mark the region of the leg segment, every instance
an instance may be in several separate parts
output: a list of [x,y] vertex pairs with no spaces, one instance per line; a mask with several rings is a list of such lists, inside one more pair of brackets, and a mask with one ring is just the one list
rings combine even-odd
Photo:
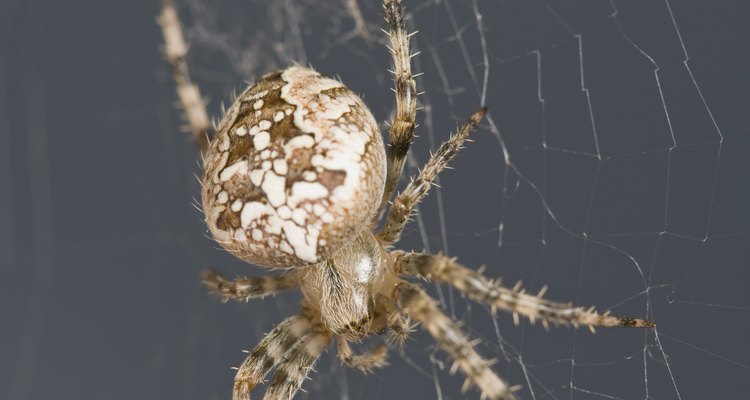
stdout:
[[404,311],[422,324],[425,329],[433,336],[442,350],[446,351],[455,362],[452,368],[452,372],[459,368],[467,378],[464,389],[475,384],[480,390],[482,399],[503,400],[515,400],[516,398],[512,393],[512,389],[493,372],[490,367],[492,362],[484,359],[474,350],[473,345],[458,328],[457,324],[439,310],[433,299],[415,285],[404,283],[395,288],[395,295]]
[[163,0],[161,13],[158,20],[161,27],[165,42],[164,50],[172,68],[177,87],[178,97],[194,139],[199,147],[202,155],[208,150],[209,139],[208,135],[212,134],[212,128],[199,88],[190,78],[187,56],[188,47],[184,39],[180,21],[172,0]]
[[313,367],[314,364],[328,344],[330,340],[330,333],[323,327],[318,325],[313,327],[313,330],[302,338],[284,354],[284,360],[278,365],[276,373],[264,397],[264,400],[287,400],[292,399]]
[[413,207],[427,194],[434,180],[461,148],[470,133],[475,129],[486,113],[486,108],[483,107],[469,118],[459,130],[440,146],[436,153],[431,157],[419,175],[409,183],[405,190],[397,195],[389,212],[385,225],[376,235],[384,245],[390,245],[397,241],[412,212]]
[[249,278],[238,278],[233,281],[227,280],[215,271],[211,270],[204,272],[202,277],[202,281],[209,289],[213,293],[221,296],[224,301],[231,299],[242,301],[247,301],[253,298],[261,297],[274,294],[281,291],[299,286],[299,282],[296,275],[288,273],[280,275]]
[[372,349],[357,355],[354,354],[347,339],[342,336],[336,336],[338,358],[349,367],[358,369],[364,373],[370,373],[376,368],[381,368],[387,365],[388,348],[385,344],[381,344]]
[[390,49],[393,60],[396,104],[396,115],[391,124],[389,135],[389,145],[387,155],[387,174],[385,188],[377,216],[384,209],[396,187],[403,169],[405,160],[414,135],[416,111],[416,87],[410,64],[409,36],[405,27],[405,20],[400,0],[383,0],[385,18],[389,29]]
[[490,306],[494,309],[499,309],[512,313],[517,324],[519,315],[525,316],[533,322],[539,319],[546,327],[550,323],[561,325],[586,326],[593,330],[595,326],[608,327],[618,326],[648,328],[655,326],[652,322],[646,320],[611,316],[608,312],[603,314],[597,313],[593,308],[587,309],[566,304],[549,301],[542,298],[544,290],[536,295],[527,294],[517,286],[511,289],[501,286],[499,282],[489,280],[480,273],[458,264],[454,259],[440,255],[398,252],[393,252],[394,266],[398,273],[447,283],[457,288],[473,300]]
[[261,382],[271,369],[281,361],[284,354],[304,337],[312,329],[312,323],[307,312],[303,310],[301,314],[286,319],[261,340],[259,344],[252,350],[238,370],[235,378],[233,390],[233,400],[248,400],[250,392]]

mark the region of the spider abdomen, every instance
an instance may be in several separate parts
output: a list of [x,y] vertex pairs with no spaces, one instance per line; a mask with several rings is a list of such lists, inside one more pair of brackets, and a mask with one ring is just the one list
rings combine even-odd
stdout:
[[319,263],[333,254],[346,242],[356,236],[376,210],[385,180],[385,151],[375,120],[363,101],[340,82],[323,76],[310,69],[296,66],[266,76],[242,93],[227,111],[219,126],[206,160],[202,197],[207,223],[215,239],[225,248],[245,261],[266,267],[292,267]]

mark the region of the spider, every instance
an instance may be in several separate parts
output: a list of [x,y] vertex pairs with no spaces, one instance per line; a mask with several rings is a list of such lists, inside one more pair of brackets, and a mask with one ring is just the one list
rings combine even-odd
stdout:
[[382,1],[393,63],[396,111],[390,126],[387,153],[376,121],[363,101],[343,84],[306,67],[294,66],[264,76],[238,96],[216,127],[211,126],[199,90],[190,77],[181,25],[171,0],[164,0],[159,20],[164,35],[166,56],[172,66],[179,100],[203,157],[202,201],[205,220],[214,239],[235,256],[256,266],[283,271],[275,275],[228,280],[212,270],[203,275],[203,284],[225,300],[248,300],[296,288],[303,293],[300,311],[273,328],[248,355],[237,371],[233,388],[233,400],[246,399],[272,369],[276,371],[266,390],[264,399],[292,399],[323,350],[335,339],[339,359],[346,365],[367,372],[386,365],[388,346],[384,344],[355,355],[349,344],[384,332],[391,343],[402,345],[415,323],[426,329],[466,377],[466,386],[477,386],[483,399],[516,399],[512,388],[491,369],[491,362],[481,357],[453,319],[443,313],[434,299],[407,278],[418,278],[451,285],[472,300],[513,314],[516,324],[521,316],[548,324],[595,327],[654,327],[648,320],[615,316],[544,299],[544,289],[536,295],[527,294],[518,285],[509,289],[447,256],[393,250],[416,205],[427,195],[432,183],[481,122],[487,110],[482,106],[435,152],[418,175],[393,198],[415,133],[416,93],[404,13],[400,0]]

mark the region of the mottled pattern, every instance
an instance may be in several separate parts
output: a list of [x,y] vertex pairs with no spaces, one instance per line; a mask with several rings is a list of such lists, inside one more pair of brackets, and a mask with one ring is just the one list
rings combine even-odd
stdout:
[[330,256],[367,225],[362,224],[374,215],[382,195],[385,177],[385,151],[376,122],[362,100],[338,81],[324,77],[309,68],[293,67],[268,75],[241,94],[225,114],[210,149],[203,179],[203,205],[208,225],[215,239],[231,252],[246,261],[264,267],[297,267],[321,262]]

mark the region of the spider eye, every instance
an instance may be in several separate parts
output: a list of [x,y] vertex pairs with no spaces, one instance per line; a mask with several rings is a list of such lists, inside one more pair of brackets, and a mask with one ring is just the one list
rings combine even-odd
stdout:
[[292,67],[282,71],[267,75],[243,93],[226,112],[207,156],[202,197],[207,223],[215,239],[231,252],[250,263],[271,267],[287,267],[308,265],[325,260],[361,230],[369,226],[369,221],[379,204],[385,180],[385,151],[377,124],[363,101],[340,82],[323,76],[308,68]]

